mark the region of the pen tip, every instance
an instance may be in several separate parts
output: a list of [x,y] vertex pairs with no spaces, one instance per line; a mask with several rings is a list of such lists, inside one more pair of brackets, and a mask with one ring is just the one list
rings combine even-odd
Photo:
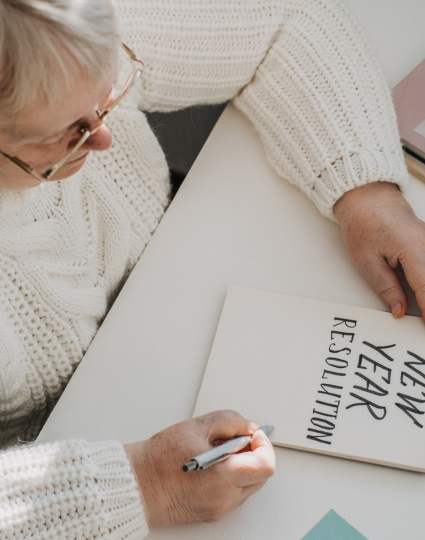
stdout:
[[275,426],[270,425],[266,425],[259,428],[261,430],[268,436],[275,430]]

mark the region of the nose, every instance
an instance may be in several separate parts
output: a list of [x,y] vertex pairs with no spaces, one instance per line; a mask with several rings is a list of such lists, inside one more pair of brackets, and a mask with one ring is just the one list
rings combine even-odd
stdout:
[[111,146],[112,142],[112,136],[109,130],[106,125],[102,123],[102,124],[96,132],[91,135],[83,145],[82,148],[83,150],[96,151],[102,151],[106,150]]

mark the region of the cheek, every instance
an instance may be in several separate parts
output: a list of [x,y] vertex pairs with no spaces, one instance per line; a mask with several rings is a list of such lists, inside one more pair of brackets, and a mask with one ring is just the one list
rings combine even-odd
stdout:
[[82,168],[86,161],[87,157],[86,155],[81,159],[79,159],[70,163],[66,163],[53,177],[50,181],[54,181],[61,180],[65,179],[75,174]]
[[[18,191],[32,188],[41,184],[38,181],[15,164],[3,156],[0,156],[0,188]],[[20,150],[19,152],[10,151],[10,155],[16,155],[20,159],[32,167],[39,173],[45,167],[64,156],[67,152],[67,145],[53,145],[49,147],[43,147],[43,150],[32,147]],[[85,163],[85,159],[70,163],[66,163],[50,181],[55,181],[64,179],[78,172]]]
[[67,152],[67,145],[66,144],[59,144],[38,146],[34,146],[26,149],[24,148],[19,151],[18,157],[33,167],[38,172],[45,167],[64,156]]
[[32,177],[13,163],[1,156],[0,167],[0,188],[16,191],[20,191],[32,188],[40,185],[38,181]]

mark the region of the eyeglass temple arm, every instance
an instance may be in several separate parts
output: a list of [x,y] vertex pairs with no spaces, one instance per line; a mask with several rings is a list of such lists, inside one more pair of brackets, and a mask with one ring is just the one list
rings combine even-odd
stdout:
[[2,155],[18,166],[23,170],[29,174],[38,181],[38,182],[43,183],[43,178],[39,177],[38,175],[33,168],[29,166],[24,162],[15,156],[10,156],[0,150],[0,154]]
[[141,77],[142,73],[141,70],[135,69],[132,74],[128,77],[125,83],[120,95],[115,99],[112,105],[101,111],[96,111],[100,120],[103,120],[106,115],[121,102],[122,99],[126,96],[128,87],[133,85],[137,79]]
[[124,51],[130,58],[130,59],[139,63],[142,65],[143,69],[146,67],[143,61],[137,58],[135,54],[128,46],[123,43],[121,43],[121,46]]

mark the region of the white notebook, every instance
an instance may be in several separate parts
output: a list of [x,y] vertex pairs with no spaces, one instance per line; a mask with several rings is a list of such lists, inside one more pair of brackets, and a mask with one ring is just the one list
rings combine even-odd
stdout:
[[395,321],[390,313],[231,286],[228,292],[194,412],[194,416],[221,409],[233,409],[262,425],[271,424],[277,428],[270,437],[275,445],[423,472],[425,468],[425,327],[422,319],[406,316]]

